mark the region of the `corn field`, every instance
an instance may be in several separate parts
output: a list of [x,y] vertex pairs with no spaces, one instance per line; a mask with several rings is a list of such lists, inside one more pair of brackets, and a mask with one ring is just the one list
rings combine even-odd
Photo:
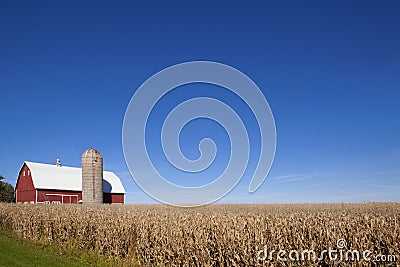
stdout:
[[[307,204],[285,205],[212,205],[199,208],[177,208],[159,205],[126,205],[122,206],[106,205],[93,206],[77,205],[60,205],[0,204],[0,225],[10,227],[20,237],[38,242],[51,243],[61,246],[78,246],[82,249],[91,250],[110,258],[118,259],[133,266],[400,266],[400,203],[367,203],[365,204]],[[337,255],[340,259],[339,249],[360,251],[360,259],[354,258],[333,260],[320,252],[331,249],[337,249]],[[302,258],[302,253],[306,250],[314,250],[318,258]],[[369,259],[364,259],[362,253],[369,249]],[[380,259],[375,258],[380,255]]]

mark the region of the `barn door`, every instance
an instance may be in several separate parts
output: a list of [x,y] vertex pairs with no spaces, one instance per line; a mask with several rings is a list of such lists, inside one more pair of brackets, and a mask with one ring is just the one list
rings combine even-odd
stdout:
[[78,202],[78,196],[71,196],[71,203],[73,204],[77,204]]
[[62,195],[63,199],[62,203],[65,204],[70,204],[71,202],[71,197],[69,196],[63,196]]

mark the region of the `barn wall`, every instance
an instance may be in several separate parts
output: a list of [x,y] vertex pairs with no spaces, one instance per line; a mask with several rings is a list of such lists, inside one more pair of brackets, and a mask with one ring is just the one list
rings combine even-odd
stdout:
[[[82,200],[82,192],[80,191],[73,191],[51,190],[43,190],[39,189],[38,192],[38,202],[41,203],[48,201],[51,203],[54,201],[58,201],[65,204],[69,204],[71,203],[73,204],[78,202],[76,201]],[[103,193],[103,198],[104,202],[102,203],[115,204],[124,204],[124,194],[108,193]]]
[[43,203],[47,201],[48,201],[53,204],[53,201],[59,201],[60,203],[69,204],[74,204],[78,203],[79,200],[82,200],[82,192],[80,191],[74,191],[54,190],[43,190],[39,189],[38,192],[38,203]]
[[113,205],[115,203],[120,204],[124,204],[124,194],[112,194],[112,201]]
[[112,193],[103,193],[103,199],[104,203],[111,204],[124,204],[124,194]]
[[33,202],[31,201],[36,202],[36,191],[33,183],[31,174],[29,169],[26,164],[24,164],[19,173],[16,186],[16,202],[18,203]]

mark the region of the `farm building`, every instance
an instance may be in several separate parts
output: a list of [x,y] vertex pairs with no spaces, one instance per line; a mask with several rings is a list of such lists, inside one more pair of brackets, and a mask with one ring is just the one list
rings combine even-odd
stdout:
[[[106,171],[102,171],[102,159],[100,154],[95,150],[91,149],[84,152],[82,156],[82,163],[84,170],[82,173],[82,168],[62,166],[58,159],[56,165],[30,162],[25,161],[19,173],[15,189],[16,199],[16,203],[43,203],[47,204],[51,203],[55,204],[78,203],[82,203],[82,189],[84,186],[83,197],[83,203],[115,203],[124,204],[124,196],[126,192],[119,178],[112,172]],[[98,159],[92,155],[100,155],[101,164],[100,169],[97,165]],[[99,189],[102,194],[100,198],[96,195]],[[93,161],[93,164],[88,163],[88,158]],[[92,180],[87,179],[93,176]],[[93,201],[96,197],[97,201]]]

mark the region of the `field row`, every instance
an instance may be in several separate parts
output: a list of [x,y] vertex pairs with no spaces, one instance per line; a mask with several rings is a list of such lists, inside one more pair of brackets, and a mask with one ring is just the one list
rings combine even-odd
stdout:
[[[28,205],[0,204],[0,222],[2,226],[10,225],[15,233],[24,238],[45,243],[55,243],[61,246],[78,246],[83,249],[91,250],[126,263],[141,266],[312,266],[339,266],[340,259],[348,265],[370,266],[378,261],[377,256],[397,256],[397,258],[385,258],[387,266],[399,266],[400,262],[400,204],[392,203],[370,203],[366,204],[296,205],[212,205],[200,208],[187,209],[156,205],[95,206],[75,205]],[[349,250],[360,252],[359,258],[346,259],[344,255],[340,258],[340,249],[345,253]],[[333,260],[328,253],[329,249],[337,249],[337,259]],[[367,259],[361,254],[366,250],[371,251]],[[316,259],[309,255],[311,249],[316,253]]]

